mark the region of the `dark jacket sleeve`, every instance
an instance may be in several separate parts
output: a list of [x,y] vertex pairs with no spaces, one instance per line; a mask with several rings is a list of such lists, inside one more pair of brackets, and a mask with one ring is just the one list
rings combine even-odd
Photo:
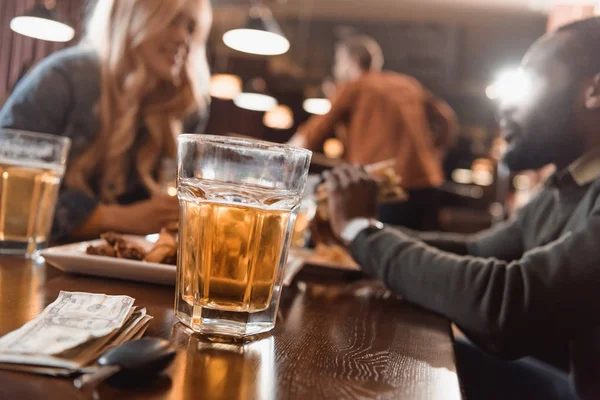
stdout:
[[[598,290],[600,282],[600,245],[600,213],[597,203],[584,229],[568,233],[545,246],[527,252],[513,262],[490,257],[460,256],[439,250],[401,232],[388,229],[376,232],[363,231],[352,244],[352,254],[365,271],[384,281],[390,288],[411,302],[448,317],[481,346],[498,355],[510,358],[526,355],[549,335],[571,338],[578,333],[600,325]],[[484,235],[482,241],[491,243],[479,248],[489,250],[493,241]],[[501,254],[504,242],[496,241],[495,246]]]
[[459,255],[468,255],[468,250],[467,246],[470,240],[471,235],[464,235],[452,233],[440,232],[424,232],[412,230],[401,226],[389,226],[389,228],[397,230],[407,235],[433,247],[440,250]]
[[[507,261],[511,261],[520,257],[523,252],[523,241],[520,217],[518,215],[510,220],[496,225],[492,228],[478,234],[470,235],[465,235],[453,233],[437,232],[421,232],[412,230],[402,227],[390,227],[404,233],[434,248],[458,255],[470,255],[480,257],[495,257]],[[497,245],[502,242],[502,246]]]
[[[61,135],[65,132],[73,105],[74,98],[72,84],[67,69],[50,58],[42,62],[23,78],[0,111],[0,127]],[[62,187],[58,198],[52,230],[52,237],[55,241],[67,238],[75,227],[85,221],[98,205],[98,201],[82,192],[77,190],[70,190]]]

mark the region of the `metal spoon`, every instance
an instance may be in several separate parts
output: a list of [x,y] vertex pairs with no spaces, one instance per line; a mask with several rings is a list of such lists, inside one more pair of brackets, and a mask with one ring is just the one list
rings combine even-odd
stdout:
[[127,342],[109,350],[100,357],[97,362],[100,367],[96,372],[78,377],[74,382],[75,387],[82,390],[90,386],[96,385],[101,382],[109,378],[123,382],[140,380],[140,378],[155,376],[157,375],[169,366],[175,357],[176,351],[170,342],[166,340],[155,338],[143,338],[138,340]]

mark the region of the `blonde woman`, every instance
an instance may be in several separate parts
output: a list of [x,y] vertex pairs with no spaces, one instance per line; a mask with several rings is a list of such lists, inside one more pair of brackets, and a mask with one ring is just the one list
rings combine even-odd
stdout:
[[183,131],[200,131],[207,108],[206,97],[209,75],[205,52],[205,43],[211,21],[210,0],[103,0],[98,2],[89,20],[85,38],[80,45],[56,53],[44,60],[21,81],[0,112],[0,126],[67,136],[72,139],[72,148],[54,219],[53,234],[54,239],[97,237],[103,231],[143,234],[154,232],[178,218],[177,199],[161,194],[158,182],[159,167],[162,160],[176,157],[176,136]]

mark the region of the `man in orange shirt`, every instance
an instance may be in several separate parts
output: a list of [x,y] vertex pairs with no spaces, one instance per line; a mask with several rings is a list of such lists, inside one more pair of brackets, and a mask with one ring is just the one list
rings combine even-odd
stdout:
[[402,186],[408,191],[410,198],[407,203],[389,203],[381,205],[379,218],[388,223],[406,226],[413,229],[434,229],[437,221],[437,209],[435,199],[436,188],[444,182],[442,162],[447,150],[454,142],[458,125],[453,111],[445,102],[433,96],[415,78],[392,72],[382,71],[384,59],[380,46],[371,38],[364,36],[352,36],[339,43],[336,49],[333,73],[339,87],[332,101],[332,108],[328,114],[311,118],[290,140],[290,144],[318,150],[340,122],[346,126],[344,161],[365,165],[393,158],[396,162],[395,171],[402,179]]

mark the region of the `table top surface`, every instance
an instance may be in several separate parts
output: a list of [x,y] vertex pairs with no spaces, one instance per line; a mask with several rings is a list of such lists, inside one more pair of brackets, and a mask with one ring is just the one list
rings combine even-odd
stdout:
[[[455,365],[451,329],[447,320],[404,303],[374,282],[343,274],[320,277],[315,272],[299,275],[294,283],[283,291],[276,328],[271,333],[251,342],[237,343],[210,341],[200,335],[191,335],[173,314],[174,288],[170,287],[65,274],[49,266],[35,264],[18,258],[0,257],[0,336],[20,327],[35,317],[56,298],[60,290],[91,292],[131,296],[154,317],[146,334],[169,339],[178,346],[178,356],[162,378],[149,382],[145,387],[125,390],[102,385],[96,389],[99,399],[195,399],[341,399],[345,398],[410,399],[461,399],[461,394]],[[0,370],[0,399],[90,399],[92,394],[78,392],[68,379],[46,377]]]

